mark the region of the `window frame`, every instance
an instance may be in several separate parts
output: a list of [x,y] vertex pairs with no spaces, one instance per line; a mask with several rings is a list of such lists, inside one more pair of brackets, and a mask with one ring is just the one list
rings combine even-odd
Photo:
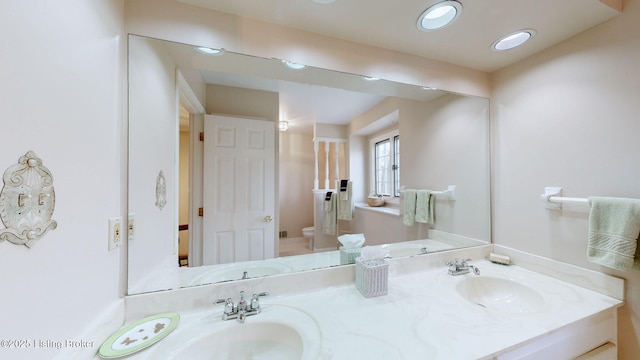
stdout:
[[[396,154],[396,140],[399,144],[400,139],[399,128],[369,139],[370,160],[369,165],[370,169],[369,174],[369,181],[370,189],[369,193],[376,193],[377,186],[376,181],[376,175],[377,171],[376,164],[376,145],[381,142],[385,141],[389,141],[390,147],[390,155],[391,165],[389,168],[389,179],[391,186],[392,194],[384,195],[388,200],[399,199],[399,189],[400,185],[399,178],[399,154]],[[398,163],[396,165],[396,159]]]

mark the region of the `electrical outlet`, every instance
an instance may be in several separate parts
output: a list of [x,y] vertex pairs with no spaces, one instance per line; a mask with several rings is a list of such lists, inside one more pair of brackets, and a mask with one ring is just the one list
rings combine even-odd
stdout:
[[128,241],[130,241],[134,240],[135,236],[135,218],[134,220],[135,214],[129,214],[128,219],[128,224],[127,222],[128,230]]
[[110,218],[109,221],[108,244],[108,250],[112,250],[119,246],[123,235],[122,232],[122,221],[120,216],[115,218]]

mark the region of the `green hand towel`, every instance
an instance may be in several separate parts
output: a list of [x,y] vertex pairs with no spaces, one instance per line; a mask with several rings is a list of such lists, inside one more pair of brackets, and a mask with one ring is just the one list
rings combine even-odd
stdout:
[[433,225],[434,223],[434,200],[430,190],[418,190],[417,193],[416,200],[415,221],[418,222]]
[[410,189],[406,189],[403,194],[403,224],[407,226],[412,226],[415,220],[416,200],[416,194],[417,196],[416,190]]
[[636,199],[596,197],[590,197],[588,201],[591,208],[589,217],[588,260],[608,267],[620,270],[640,269],[640,259],[636,258],[637,242],[640,232],[640,200]]

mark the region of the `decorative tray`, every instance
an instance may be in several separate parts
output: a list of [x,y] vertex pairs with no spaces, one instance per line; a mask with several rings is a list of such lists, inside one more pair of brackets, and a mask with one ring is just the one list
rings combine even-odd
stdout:
[[150,316],[125,326],[110,336],[100,347],[98,354],[101,358],[110,359],[126,356],[151,346],[165,337],[178,326],[180,316],[176,313],[163,313]]

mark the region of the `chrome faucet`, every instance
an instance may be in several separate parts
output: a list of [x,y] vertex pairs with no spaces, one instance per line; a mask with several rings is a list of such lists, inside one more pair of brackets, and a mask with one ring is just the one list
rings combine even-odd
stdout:
[[244,323],[246,317],[259,314],[261,311],[259,300],[259,296],[267,296],[269,293],[264,292],[253,295],[249,303],[244,299],[244,291],[240,291],[240,299],[235,306],[231,298],[223,299],[219,299],[214,302],[214,304],[224,303],[225,305],[224,311],[222,315],[222,320],[226,320],[237,319],[239,323]]
[[448,273],[451,275],[459,275],[468,273],[472,269],[475,275],[480,275],[480,271],[477,267],[473,265],[468,263],[472,259],[465,259],[461,261],[463,262],[458,262],[458,259],[455,259],[445,264],[448,265]]

